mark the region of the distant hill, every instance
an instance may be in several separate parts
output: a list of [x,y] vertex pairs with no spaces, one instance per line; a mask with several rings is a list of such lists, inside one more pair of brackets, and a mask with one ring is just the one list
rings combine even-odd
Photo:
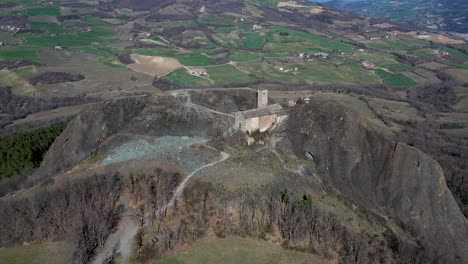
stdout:
[[429,0],[425,1],[417,0],[356,0],[352,1],[346,0],[334,0],[332,1],[319,1],[331,6],[343,9],[357,12],[361,14],[379,17],[387,17],[395,21],[408,23],[422,27],[427,27],[433,29],[439,29],[447,31],[462,33],[468,33],[468,1],[462,0]]

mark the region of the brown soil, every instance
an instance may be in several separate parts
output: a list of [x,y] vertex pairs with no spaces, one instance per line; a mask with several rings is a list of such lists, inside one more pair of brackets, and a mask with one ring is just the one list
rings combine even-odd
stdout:
[[432,34],[428,35],[419,35],[415,36],[416,38],[421,39],[432,41],[445,44],[454,44],[456,45],[461,44],[465,44],[465,41],[461,40],[453,39],[443,35],[435,34]]
[[161,76],[165,74],[183,66],[183,65],[178,62],[178,60],[171,58],[152,56],[148,56],[135,54],[131,54],[131,59],[136,63],[128,65],[133,71],[144,73],[153,76]]
[[296,4],[298,3],[284,2],[278,2],[277,6],[280,7],[289,7],[298,8],[305,7],[307,6]]
[[316,7],[318,8],[314,8],[310,9],[309,13],[310,12],[312,14],[317,14],[322,12],[325,10],[321,7]]

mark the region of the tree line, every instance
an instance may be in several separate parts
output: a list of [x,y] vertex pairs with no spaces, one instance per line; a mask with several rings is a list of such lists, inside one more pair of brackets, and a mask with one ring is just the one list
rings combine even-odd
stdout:
[[23,132],[8,136],[0,137],[0,179],[18,174],[26,170],[35,168],[39,166],[49,148],[52,144],[57,136],[59,136],[65,128],[67,123],[65,122],[61,122],[47,127],[35,129],[28,132]]

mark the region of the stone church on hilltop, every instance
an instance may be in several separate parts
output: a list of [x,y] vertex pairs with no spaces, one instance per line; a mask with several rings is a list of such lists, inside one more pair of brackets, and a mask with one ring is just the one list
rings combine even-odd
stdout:
[[235,129],[249,134],[254,131],[264,132],[283,121],[287,118],[287,115],[280,104],[276,104],[268,105],[268,90],[257,90],[257,108],[249,110],[237,112],[234,114],[235,120]]

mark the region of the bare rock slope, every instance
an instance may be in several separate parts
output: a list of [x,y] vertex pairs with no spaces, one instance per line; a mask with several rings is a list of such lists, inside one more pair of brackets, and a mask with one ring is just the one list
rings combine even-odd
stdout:
[[446,184],[442,169],[436,161],[416,148],[397,142],[373,129],[356,113],[348,111],[335,103],[312,103],[295,110],[291,115],[288,128],[290,137],[297,155],[313,157],[316,163],[319,174],[326,182],[350,199],[387,220],[390,227],[395,226],[394,233],[407,237],[412,237],[417,244],[421,243],[427,258],[438,263],[466,263],[468,259],[468,222],[461,212]]
[[228,124],[226,118],[185,105],[186,98],[144,96],[140,97],[118,99],[92,105],[82,110],[80,114],[72,120],[64,131],[56,140],[46,155],[41,166],[34,174],[35,180],[50,177],[59,172],[69,169],[85,159],[98,152],[99,148],[105,148],[103,143],[111,136],[117,133],[137,135],[166,136],[206,136],[210,133],[217,133],[219,128]]

